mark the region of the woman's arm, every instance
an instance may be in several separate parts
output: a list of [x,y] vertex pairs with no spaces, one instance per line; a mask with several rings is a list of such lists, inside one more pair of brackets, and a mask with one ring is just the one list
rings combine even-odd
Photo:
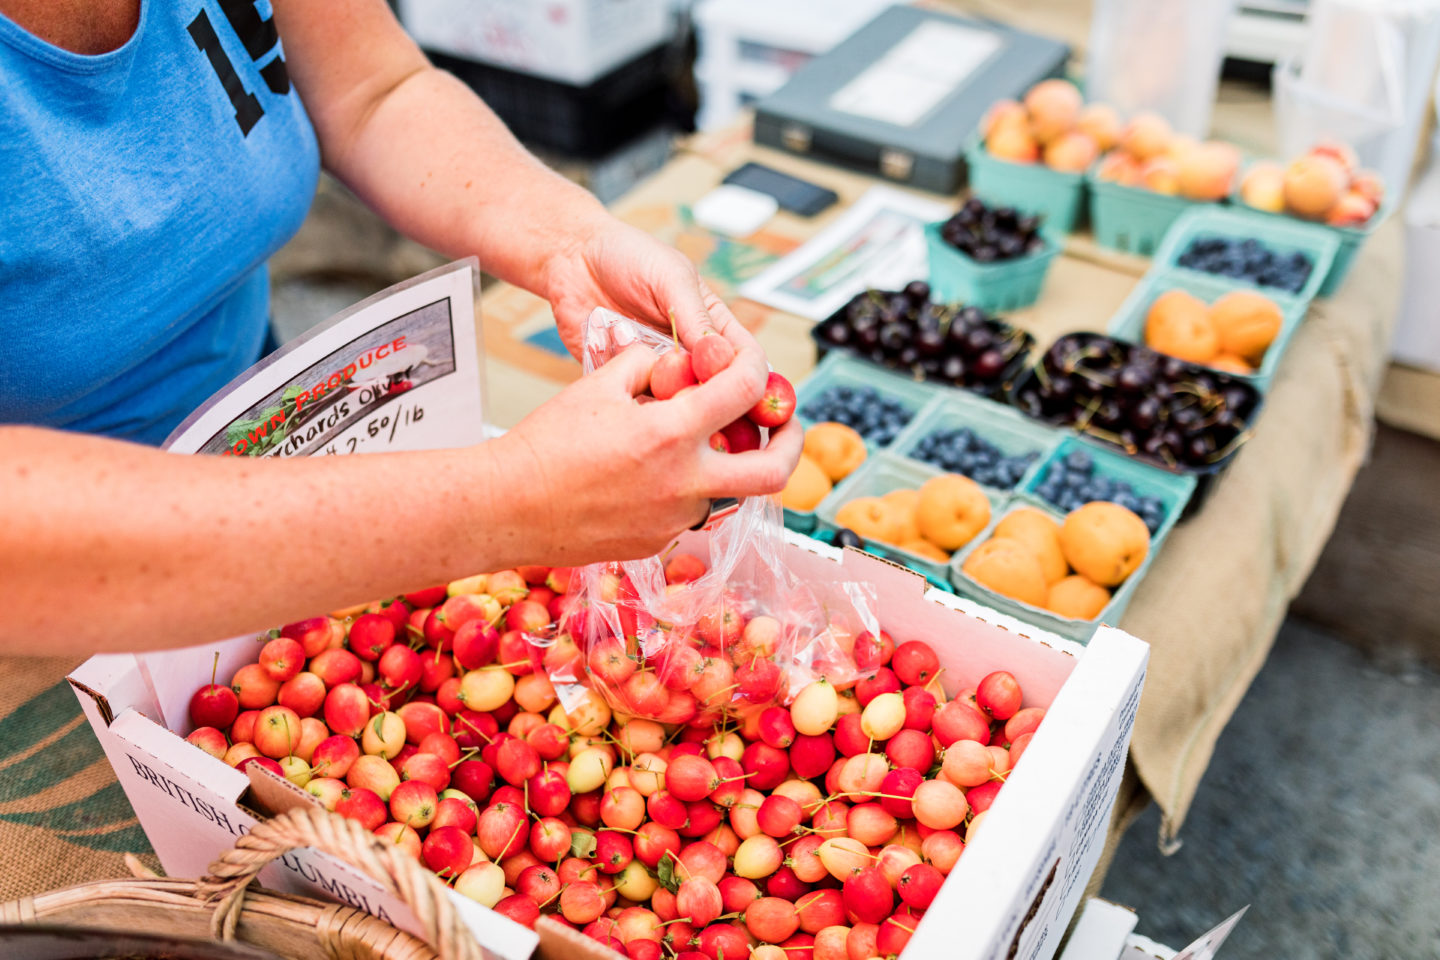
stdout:
[[704,290],[693,267],[683,255],[609,215],[590,193],[549,170],[527,152],[474,93],[448,73],[434,69],[401,28],[383,0],[328,4],[278,0],[273,4],[290,74],[316,126],[326,166],[398,230],[450,256],[477,255],[488,272],[550,299],[567,346],[577,352],[581,322],[593,307],[605,306],[668,331],[672,309],[683,341],[690,344],[710,330],[721,332],[739,350],[755,344],[726,308]]
[[653,354],[636,347],[567,389],[501,438],[468,449],[286,460],[180,456],[117,441],[28,427],[0,426],[0,581],[7,595],[0,611],[0,654],[74,654],[186,645],[223,638],[472,574],[527,563],[563,565],[650,555],[700,517],[710,496],[770,492],[782,486],[801,445],[796,424],[778,432],[767,450],[732,456],[714,453],[697,440],[735,418],[757,400],[747,376],[735,366],[683,397],[659,403],[634,402],[647,385]]

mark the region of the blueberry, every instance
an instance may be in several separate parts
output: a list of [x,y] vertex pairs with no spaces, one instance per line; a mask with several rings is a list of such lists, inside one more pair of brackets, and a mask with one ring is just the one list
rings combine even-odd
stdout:
[[1073,450],[1065,457],[1065,465],[1071,470],[1087,474],[1093,469],[1093,460],[1088,452],[1083,450]]
[[1129,491],[1117,493],[1113,499],[1116,504],[1140,515],[1140,506],[1139,502]]

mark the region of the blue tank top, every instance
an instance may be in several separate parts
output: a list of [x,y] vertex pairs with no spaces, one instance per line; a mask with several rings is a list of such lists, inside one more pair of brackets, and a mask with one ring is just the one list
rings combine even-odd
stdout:
[[259,357],[268,322],[267,258],[299,229],[316,188],[320,156],[313,128],[289,79],[267,0],[143,0],[138,27],[126,45],[100,56],[79,55],[54,47],[0,15],[0,422],[41,424],[158,444],[193,409]]

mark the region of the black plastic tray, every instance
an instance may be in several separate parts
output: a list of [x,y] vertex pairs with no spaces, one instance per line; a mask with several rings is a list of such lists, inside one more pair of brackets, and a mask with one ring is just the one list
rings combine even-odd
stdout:
[[[1044,363],[1046,353],[1042,352],[1007,387],[1004,400],[1028,416],[1045,423],[1073,430],[1137,460],[1170,472],[1195,476],[1198,483],[1184,513],[1187,518],[1198,510],[1207,498],[1215,482],[1243,448],[1253,430],[1264,404],[1264,395],[1243,379],[1192,364],[1183,364],[1185,371],[1214,380],[1219,387],[1240,390],[1247,397],[1235,412],[1247,426],[1223,457],[1203,467],[1179,463],[1172,464],[1161,458],[1130,450],[1100,434],[1087,429],[1065,414],[1050,414],[1028,408],[1021,398],[1027,387],[1037,379],[1036,367]],[[1082,332],[1070,335],[1081,338],[1083,344],[1102,343],[1115,346],[1128,353],[1135,345],[1094,332]]]
[[832,351],[840,352],[865,362],[932,385],[966,390],[984,396],[1002,401],[1011,383],[1029,367],[1036,339],[1030,333],[1003,321],[991,318],[985,323],[996,333],[1008,336],[1018,334],[1022,345],[1003,370],[999,378],[985,384],[956,384],[944,379],[926,377],[918,367],[911,368],[875,359],[867,352],[852,347],[833,344],[822,339],[819,334],[821,327],[834,320],[842,317],[850,301],[846,305],[811,327],[810,334],[816,348],[817,364]]

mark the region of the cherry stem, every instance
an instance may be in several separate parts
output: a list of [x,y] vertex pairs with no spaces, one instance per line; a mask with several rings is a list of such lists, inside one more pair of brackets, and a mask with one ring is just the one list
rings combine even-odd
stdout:
[[211,687],[215,686],[215,682],[218,671],[218,664],[220,656],[219,651],[215,651],[214,660],[212,666],[212,674]]

